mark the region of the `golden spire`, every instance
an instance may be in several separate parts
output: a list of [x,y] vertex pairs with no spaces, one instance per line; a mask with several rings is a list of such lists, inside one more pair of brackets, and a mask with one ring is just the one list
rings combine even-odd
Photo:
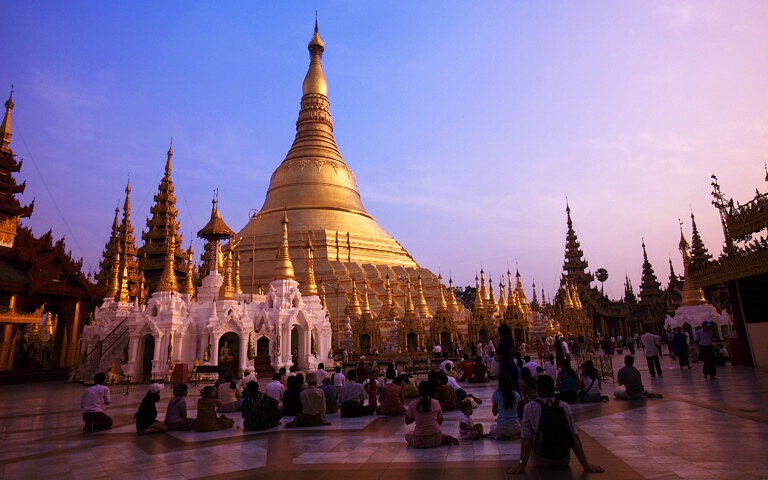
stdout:
[[175,235],[171,234],[168,238],[168,246],[166,251],[165,264],[164,269],[158,283],[156,291],[161,292],[178,292],[178,284],[174,266],[175,239]]
[[572,284],[571,287],[572,292],[571,295],[574,306],[574,308],[578,309],[582,309],[582,305],[580,299],[577,286],[574,284]]
[[439,293],[437,306],[436,313],[442,313],[448,311],[448,307],[444,293],[445,287],[443,283],[443,277],[439,272],[438,279],[438,291]]
[[361,313],[365,314],[369,314],[371,313],[371,309],[369,301],[368,290],[367,285],[368,287],[368,282],[364,281],[363,303],[362,306]]
[[504,286],[503,282],[499,281],[499,298],[498,302],[499,308],[499,312],[503,314],[506,310],[507,306],[507,302],[505,296],[504,290]]
[[169,149],[167,153],[167,159],[165,167],[165,176],[170,177],[172,169],[172,159],[173,153],[172,142],[172,138],[171,141]]
[[483,268],[481,266],[480,277],[480,292],[484,303],[487,303],[490,299],[489,293],[486,287],[486,282]]
[[130,297],[128,287],[128,276],[127,259],[124,259],[120,281],[120,288],[119,293],[118,302],[125,303],[130,302]]
[[684,274],[684,280],[682,292],[682,306],[688,306],[703,305],[708,303],[701,288],[696,288],[691,280],[689,273],[689,268],[691,263],[691,259],[689,251],[689,244],[685,238],[682,229],[682,224],[681,222],[680,227],[681,236],[679,244],[679,249],[682,255]]
[[310,66],[303,83],[303,95],[316,94],[327,96],[328,92],[327,83],[322,68],[321,60],[324,49],[324,44],[319,34],[317,20],[315,21],[314,33],[312,38],[308,45],[308,49],[310,53]]
[[314,248],[311,239],[311,233],[307,236],[306,253],[307,276],[304,288],[305,290],[304,294],[306,295],[313,296],[318,294],[317,286],[315,281],[314,268]]
[[459,306],[457,301],[455,295],[453,284],[452,277],[449,277],[448,298],[448,306],[450,312],[459,312]]
[[381,319],[389,317],[395,315],[392,313],[394,310],[394,304],[390,281],[389,277],[389,273],[387,273],[385,279],[385,297],[382,303],[381,309],[378,316]]
[[119,243],[115,246],[115,250],[112,264],[110,280],[108,286],[106,296],[105,298],[109,298],[116,299],[118,293],[119,287],[119,275],[120,253],[120,247]]
[[507,272],[508,288],[508,294],[507,296],[509,304],[514,307],[518,307],[517,297],[515,293],[514,287],[514,283],[512,281],[511,273],[508,268]]
[[289,253],[288,232],[288,223],[289,223],[286,210],[284,214],[282,222],[282,239],[278,254],[278,260],[274,275],[274,280],[295,280],[294,270]]
[[475,278],[476,282],[476,293],[474,309],[477,310],[482,310],[484,307],[483,296],[480,288],[479,279],[477,274]]
[[495,313],[497,310],[497,306],[496,299],[494,294],[492,277],[489,277],[489,292],[488,309],[492,312],[490,313]]
[[225,261],[224,280],[220,289],[219,299],[224,300],[235,300],[235,289],[232,281],[233,249],[234,238],[230,238],[228,243]]
[[348,314],[351,316],[355,316],[359,317],[363,311],[360,306],[358,294],[354,275],[352,278],[352,286],[351,297],[350,301],[348,305]]
[[187,251],[187,275],[185,281],[184,289],[183,293],[189,295],[190,300],[195,296],[194,273],[194,269],[193,256],[194,252],[191,240],[189,247]]
[[411,295],[411,283],[408,277],[406,286],[405,305],[405,314],[414,314],[414,308],[413,301]]
[[235,294],[243,294],[241,287],[240,278],[240,264],[241,258],[239,250],[235,255],[236,256],[235,261],[234,274],[233,272],[234,282],[234,288]]
[[563,299],[563,304],[564,308],[574,308],[574,305],[571,296],[570,290],[570,286],[568,281],[566,281],[563,287],[564,296]]
[[523,289],[522,283],[521,276],[518,269],[516,272],[516,285],[517,299],[521,308],[525,310],[528,306],[528,301]]
[[328,312],[328,306],[327,308],[326,298],[325,285],[322,278],[321,279],[319,291],[319,296],[321,305],[326,312]]
[[423,318],[431,316],[428,305],[424,296],[422,278],[420,273],[417,279],[417,304],[418,312],[419,316]]
[[14,107],[14,104],[12,100],[13,86],[11,86],[11,92],[9,98],[5,103],[6,112],[0,125],[0,131],[2,134],[2,138],[0,146],[0,150],[7,153],[11,152],[10,146],[12,133],[12,127],[11,112]]

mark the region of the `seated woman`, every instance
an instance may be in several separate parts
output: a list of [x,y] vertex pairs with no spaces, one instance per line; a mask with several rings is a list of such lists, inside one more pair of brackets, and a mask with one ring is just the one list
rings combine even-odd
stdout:
[[268,395],[259,392],[259,386],[257,382],[249,382],[243,392],[244,396],[242,407],[243,429],[251,431],[255,431],[267,429],[281,424],[280,419],[283,417],[279,410],[278,402]]
[[443,420],[442,411],[439,402],[429,396],[430,390],[430,386],[429,382],[423,381],[419,385],[418,389],[421,399],[417,402],[411,402],[406,412],[405,423],[407,425],[415,422],[415,427],[413,431],[406,433],[405,438],[408,445],[414,448],[433,448],[442,445],[458,445],[459,442],[457,438],[441,433],[440,426]]
[[167,426],[162,422],[156,421],[157,415],[156,403],[160,400],[160,395],[163,385],[158,383],[154,383],[149,386],[148,391],[142,401],[137,412],[135,414],[137,435],[153,433],[161,433],[167,431]]
[[302,412],[302,407],[300,397],[302,390],[298,383],[298,376],[287,376],[287,388],[283,395],[283,415],[290,416],[295,416]]
[[508,372],[499,372],[498,388],[492,397],[492,414],[497,417],[496,423],[490,427],[490,437],[499,440],[511,440],[520,437],[521,430],[518,415],[518,404],[521,400],[520,396],[513,388],[512,378]]
[[556,382],[559,392],[556,396],[557,399],[568,403],[576,402],[578,395],[578,391],[581,387],[581,381],[576,373],[572,368],[569,360],[565,359],[561,361],[561,368]]
[[220,384],[218,387],[218,398],[221,404],[219,411],[222,413],[229,413],[239,411],[241,407],[241,402],[240,400],[241,394],[237,386],[236,382],[233,381],[233,376],[230,374],[225,374],[225,382]]
[[375,412],[380,415],[400,415],[405,412],[404,401],[404,396],[402,386],[402,377],[397,376],[391,383],[384,385],[379,396],[379,404]]
[[582,387],[578,395],[581,402],[594,403],[604,401],[608,401],[608,396],[601,396],[601,383],[596,369],[592,361],[588,360],[581,365],[582,373]]
[[437,377],[439,384],[434,397],[440,404],[442,411],[451,411],[457,409],[457,398],[454,390],[448,383],[448,377],[444,372],[440,372]]
[[187,418],[187,406],[185,398],[188,393],[188,386],[185,384],[179,384],[174,387],[173,393],[174,397],[170,401],[168,405],[164,422],[170,431],[190,431],[195,429],[195,418]]
[[205,432],[221,430],[232,428],[234,424],[234,419],[229,418],[224,415],[216,416],[216,408],[220,403],[215,396],[215,391],[213,386],[206,386],[201,391],[201,398],[198,400],[197,411],[198,409],[195,427],[196,432]]
[[402,382],[403,394],[404,398],[419,398],[419,392],[414,380],[411,380],[407,377],[402,376],[399,378],[403,378]]

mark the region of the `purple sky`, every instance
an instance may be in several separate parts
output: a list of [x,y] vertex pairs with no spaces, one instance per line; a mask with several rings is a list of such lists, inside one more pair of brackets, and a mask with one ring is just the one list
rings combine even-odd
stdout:
[[51,227],[56,237],[64,236],[74,258],[84,257],[84,270],[96,269],[118,203],[130,173],[134,227],[142,229],[162,174],[170,137],[174,137],[174,179],[185,246],[208,219],[213,189],[218,188],[222,216],[235,231],[245,225],[250,209],[261,207],[272,171],[280,164],[293,139],[316,9],[326,49],[323,60],[337,141],[342,155],[356,175],[366,209],[426,268],[450,273],[459,286],[471,283],[481,263],[497,285],[500,274],[517,262],[529,295],[532,281],[552,295],[561,274],[566,230],[565,199],[569,200],[576,230],[592,271],[602,266],[610,272],[605,292],[614,299],[622,295],[625,274],[639,287],[642,261],[641,237],[660,281],[667,285],[669,257],[680,275],[678,217],[689,240],[691,208],[709,251],[719,254],[723,239],[717,211],[711,206],[710,174],[718,174],[724,194],[744,203],[764,187],[764,164],[768,157],[768,2],[666,2],[295,2],[91,2],[29,1],[4,4],[0,84],[3,102],[11,85],[15,84],[12,148],[25,162],[18,181],[28,181],[24,201],[37,198],[34,216],[23,222],[40,235]]

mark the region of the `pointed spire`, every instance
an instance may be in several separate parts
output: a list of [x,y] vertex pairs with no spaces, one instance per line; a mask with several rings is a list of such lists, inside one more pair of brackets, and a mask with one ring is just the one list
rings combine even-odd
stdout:
[[111,269],[111,273],[109,282],[106,294],[106,298],[116,299],[118,293],[119,287],[119,275],[120,253],[119,243],[115,249]]
[[516,309],[519,305],[515,291],[510,270],[507,270],[508,290],[507,298],[508,302],[508,306]]
[[322,278],[321,278],[319,290],[319,296],[321,305],[326,313],[329,313],[327,304],[326,300],[326,296],[325,285]]
[[294,270],[289,253],[288,230],[288,222],[287,211],[284,211],[284,216],[281,223],[282,225],[282,238],[281,245],[278,252],[278,260],[274,275],[274,280],[295,280]]
[[476,281],[476,292],[474,308],[475,312],[484,309],[484,304],[482,292],[481,290],[478,276],[476,275],[475,279]]
[[499,284],[499,294],[498,307],[498,311],[502,314],[506,311],[507,307],[507,302],[504,291],[504,285],[502,281],[500,281]]
[[157,287],[156,292],[178,292],[178,284],[175,272],[174,260],[175,244],[175,235],[170,235],[165,260],[165,266]]
[[369,314],[371,313],[371,309],[369,301],[368,288],[368,284],[367,280],[364,280],[363,303],[361,309],[361,313],[364,314]]
[[118,302],[122,303],[126,303],[130,302],[130,298],[128,286],[128,271],[127,266],[124,260],[120,280],[120,288],[118,298]]
[[663,293],[660,288],[660,284],[657,279],[652,266],[648,259],[644,238],[642,242],[643,256],[642,279],[640,289],[640,294],[641,302],[646,303],[657,300],[661,300],[663,296]]
[[411,294],[411,284],[410,279],[407,279],[406,289],[405,302],[405,314],[411,314],[415,313],[413,301]]
[[12,99],[13,91],[13,86],[11,86],[11,90],[9,98],[5,103],[6,112],[0,125],[0,133],[2,137],[0,145],[0,151],[8,153],[11,152],[10,146],[12,134],[12,125],[11,112],[14,108],[14,104]]
[[430,311],[424,295],[422,278],[420,273],[417,278],[417,308],[419,317],[424,318],[431,317]]
[[448,307],[445,296],[444,291],[445,287],[443,283],[443,278],[440,273],[438,276],[438,301],[436,311],[436,313],[441,313],[448,312]]
[[708,252],[702,240],[698,230],[693,212],[691,212],[692,231],[691,252],[691,265],[695,270],[704,266],[710,261],[712,257]]
[[395,316],[394,309],[394,303],[392,291],[390,282],[389,273],[387,273],[385,279],[385,295],[378,317],[380,319],[391,317]]
[[239,295],[243,293],[242,291],[240,279],[240,267],[241,257],[239,251],[235,253],[235,263],[233,275],[234,293]]
[[567,199],[566,201],[567,223],[566,245],[565,258],[563,269],[564,272],[570,280],[576,282],[578,287],[587,288],[594,279],[592,275],[586,272],[589,263],[583,259],[583,251],[581,250],[579,241],[573,227],[573,223],[571,217],[571,212]]
[[448,301],[448,307],[450,312],[454,313],[459,311],[459,306],[458,302],[456,298],[453,284],[452,277],[449,277],[448,298],[447,303]]
[[194,267],[193,256],[194,252],[191,240],[189,247],[187,251],[187,275],[185,281],[183,293],[189,295],[190,300],[195,296],[194,273]]
[[348,304],[348,315],[358,317],[362,314],[362,310],[360,305],[358,293],[356,285],[355,277],[353,275],[352,280],[352,290],[350,296],[350,300]]
[[488,303],[490,299],[489,293],[486,287],[486,282],[483,268],[481,266],[480,275],[480,292],[484,303]]
[[171,139],[170,145],[169,149],[167,153],[167,160],[165,166],[165,176],[170,177],[172,169],[172,161],[173,153],[172,142],[173,140]]
[[324,50],[324,43],[319,34],[318,24],[316,19],[314,32],[313,36],[308,45],[308,49],[310,54],[310,65],[306,76],[303,83],[303,95],[314,94],[319,94],[325,96],[328,94],[327,83],[322,69],[322,65],[321,61]]
[[487,307],[492,314],[496,312],[498,308],[495,297],[493,287],[493,282],[492,277],[489,277],[489,299],[487,305]]
[[311,233],[308,233],[306,247],[306,262],[307,270],[306,281],[304,287],[304,294],[310,296],[316,295],[318,294],[314,271],[314,249],[311,238]]
[[568,280],[566,280],[563,287],[563,306],[565,309],[574,308],[573,300],[571,296],[571,292],[569,286]]
[[219,299],[224,300],[235,300],[235,288],[233,282],[233,249],[234,237],[231,237],[228,243],[224,261],[224,280],[220,288]]

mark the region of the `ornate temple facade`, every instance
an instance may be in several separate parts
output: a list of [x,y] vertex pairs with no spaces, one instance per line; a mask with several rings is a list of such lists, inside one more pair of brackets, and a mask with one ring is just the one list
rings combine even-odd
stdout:
[[67,378],[69,368],[77,365],[81,330],[84,319],[93,310],[98,288],[82,274],[82,261],[74,261],[68,253],[63,238],[55,242],[50,231],[39,237],[20,224],[20,219],[31,216],[34,205],[22,206],[17,198],[25,190],[25,183],[17,184],[13,175],[21,170],[22,162],[17,160],[10,146],[12,134],[12,111],[14,104],[11,96],[5,104],[6,110],[0,128],[2,135],[0,146],[0,306],[0,383],[25,382]]

